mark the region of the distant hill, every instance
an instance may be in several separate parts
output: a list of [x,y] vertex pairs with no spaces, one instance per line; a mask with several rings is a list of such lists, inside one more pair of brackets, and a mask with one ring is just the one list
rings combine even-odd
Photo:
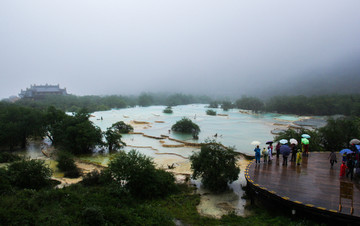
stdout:
[[269,90],[263,91],[262,96],[287,95],[304,95],[308,96],[315,95],[338,94],[345,94],[360,93],[360,55],[359,57],[355,57],[331,66],[327,68],[316,69],[300,76],[292,79],[292,81],[282,81],[278,87],[273,87]]

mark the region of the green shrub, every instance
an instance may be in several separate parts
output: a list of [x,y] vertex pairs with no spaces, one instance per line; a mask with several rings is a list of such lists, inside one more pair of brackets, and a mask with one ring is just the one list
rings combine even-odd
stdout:
[[251,110],[257,112],[263,110],[265,105],[264,106],[264,102],[260,99],[256,97],[250,97],[244,96],[240,99],[236,100],[235,105],[237,108],[242,109]]
[[174,131],[178,132],[187,133],[191,133],[194,135],[192,136],[197,136],[199,134],[200,130],[199,126],[191,121],[189,118],[183,117],[185,118],[183,118],[175,123],[172,127],[171,129]]
[[219,104],[217,101],[214,101],[210,102],[210,103],[208,107],[211,108],[218,108]]
[[132,126],[127,124],[124,123],[126,122],[120,121],[117,122],[113,124],[112,124],[111,128],[120,133],[128,133],[134,130]]
[[233,148],[226,148],[220,144],[213,141],[206,141],[206,143],[201,147],[201,151],[193,154],[190,158],[191,164],[191,168],[193,169],[193,173],[192,178],[195,179],[201,176],[201,180],[204,187],[214,192],[221,192],[227,189],[227,183],[230,183],[238,179],[239,174],[240,170],[236,165],[236,154],[233,150]]
[[81,173],[79,169],[77,168],[73,168],[75,169],[69,170],[64,172],[64,177],[71,178],[77,178],[81,176]]
[[210,109],[206,111],[206,113],[207,115],[216,116],[217,112],[213,110]]
[[224,101],[221,103],[221,107],[224,111],[228,111],[228,110],[233,108],[233,104],[229,101]]
[[82,218],[83,222],[87,225],[95,225],[95,226],[99,225],[103,225],[105,224],[104,215],[100,207],[86,207],[82,212]]
[[93,171],[85,175],[84,176],[82,181],[81,182],[82,185],[87,186],[92,186],[109,184],[112,180],[111,175],[106,171],[105,170],[100,172],[96,170],[93,170]]
[[124,146],[126,145],[121,139],[122,137],[120,133],[121,132],[115,131],[111,128],[109,128],[104,132],[105,140],[106,138],[106,143],[110,152],[112,151],[116,151],[120,149]]
[[7,163],[21,160],[21,157],[17,155],[7,152],[0,152],[0,163]]
[[46,165],[45,165],[44,161],[40,160],[30,159],[32,160],[23,160],[15,162],[9,165],[7,172],[9,176],[11,184],[16,187],[24,189],[24,188],[33,189],[37,190],[51,185],[50,179],[52,172],[50,168]]
[[[322,143],[326,151],[339,151],[344,148],[347,148],[351,139],[358,138],[360,137],[360,118],[356,117],[345,117],[347,118],[330,119],[327,121],[327,125],[319,129],[319,133],[322,138]],[[313,143],[311,138],[310,142]]]
[[163,111],[163,113],[165,113],[169,114],[173,113],[173,111],[171,107],[170,106],[166,107]]
[[77,167],[73,158],[73,155],[65,151],[60,151],[58,154],[57,159],[58,163],[57,166],[60,170],[64,172],[64,176],[67,177],[72,178],[76,178],[80,176],[81,175],[80,171]]
[[140,172],[136,175],[136,179],[129,180],[127,186],[131,194],[138,197],[148,199],[162,197],[166,196],[173,193],[177,191],[177,188],[175,184],[175,180],[174,175],[161,169],[157,169],[153,168],[152,170]]
[[108,169],[112,177],[118,185],[128,190],[133,196],[143,198],[153,198],[165,196],[175,191],[175,180],[173,175],[165,171],[156,169],[152,159],[144,155],[139,153],[135,150],[131,150],[128,154],[121,150],[110,163]]
[[64,150],[66,150],[74,154],[90,153],[94,148],[98,146],[103,145],[103,136],[102,132],[100,128],[94,125],[94,123],[89,120],[90,115],[85,108],[81,110],[73,116],[66,115],[65,113],[58,110],[53,107],[49,107],[46,116],[46,125],[48,132],[47,134],[49,138],[56,147],[60,147]]
[[139,222],[135,222],[135,224],[148,225],[174,225],[173,219],[169,214],[169,213],[159,208],[154,208],[154,205],[149,204],[151,205],[142,205],[135,209],[134,214],[136,214],[138,217],[137,221]]
[[6,169],[2,168],[0,168],[0,195],[8,193],[10,193],[12,189],[11,184],[11,182],[8,174]]

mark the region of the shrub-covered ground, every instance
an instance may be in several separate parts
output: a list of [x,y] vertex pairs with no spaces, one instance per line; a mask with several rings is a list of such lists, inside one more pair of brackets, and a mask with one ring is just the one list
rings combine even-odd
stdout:
[[264,209],[253,208],[254,215],[246,218],[240,217],[233,214],[227,215],[220,219],[216,219],[200,216],[195,208],[200,201],[200,196],[190,193],[189,189],[184,186],[180,186],[182,191],[162,199],[158,199],[146,200],[136,199],[123,190],[115,186],[111,186],[104,185],[87,187],[80,184],[77,184],[63,189],[46,189],[38,191],[32,190],[20,190],[10,194],[1,196],[0,215],[0,225],[174,225],[175,220],[190,225],[315,225],[311,222],[307,221],[293,221],[289,218],[284,216],[276,216]]
[[51,171],[41,160],[22,160],[11,163],[7,168],[0,168],[0,225],[174,225],[179,222],[185,225],[310,225],[313,223],[306,221],[293,221],[288,217],[272,214],[264,209],[253,209],[254,215],[245,218],[230,214],[220,219],[215,219],[202,216],[197,212],[197,206],[200,202],[200,195],[194,193],[194,188],[184,184],[175,184],[173,176],[169,173],[155,168],[151,159],[133,150],[128,153],[120,152],[112,161],[108,168],[100,172],[94,171],[84,176],[83,182],[60,189],[54,189],[54,183],[50,180]]

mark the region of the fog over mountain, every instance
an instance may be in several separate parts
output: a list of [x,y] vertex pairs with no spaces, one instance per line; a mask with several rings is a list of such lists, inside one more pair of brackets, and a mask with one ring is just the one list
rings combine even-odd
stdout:
[[5,0],[0,2],[0,76],[1,80],[0,99],[15,95],[32,84],[59,84],[73,94],[82,95],[137,94],[143,92],[180,92],[188,94],[205,94],[213,96],[236,96],[247,95],[266,96],[276,94],[307,94],[360,92],[358,88],[360,73],[359,65],[360,59],[360,0],[340,1],[293,1],[277,0],[241,1],[231,0],[227,1],[201,0],[168,1],[164,0],[151,1],[130,0],[120,1],[74,0],[31,0]]
[[308,96],[315,95],[342,94],[349,94],[360,93],[360,56],[353,56],[348,58],[322,68],[322,67],[315,68],[295,77],[290,80],[282,81],[266,90],[262,92],[259,96],[266,97],[276,95],[304,95]]

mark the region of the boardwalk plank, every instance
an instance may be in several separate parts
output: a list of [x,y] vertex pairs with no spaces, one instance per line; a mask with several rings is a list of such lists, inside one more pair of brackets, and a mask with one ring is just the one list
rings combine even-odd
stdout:
[[[265,187],[269,191],[275,191],[277,196],[284,197],[289,197],[291,201],[298,201],[304,204],[312,204],[316,207],[322,207],[331,210],[338,210],[340,198],[340,187],[341,183],[347,183],[353,188],[353,195],[352,195],[354,211],[353,216],[360,217],[360,184],[354,180],[352,181],[348,178],[339,178],[341,156],[337,155],[338,163],[331,169],[328,157],[330,153],[311,153],[309,157],[304,157],[301,165],[299,166],[292,162],[288,162],[288,166],[282,166],[282,159],[274,159],[270,164],[261,162],[260,164],[251,163],[248,174],[253,182],[261,187]],[[341,200],[343,207],[341,213],[350,214],[351,199],[342,198]]]

